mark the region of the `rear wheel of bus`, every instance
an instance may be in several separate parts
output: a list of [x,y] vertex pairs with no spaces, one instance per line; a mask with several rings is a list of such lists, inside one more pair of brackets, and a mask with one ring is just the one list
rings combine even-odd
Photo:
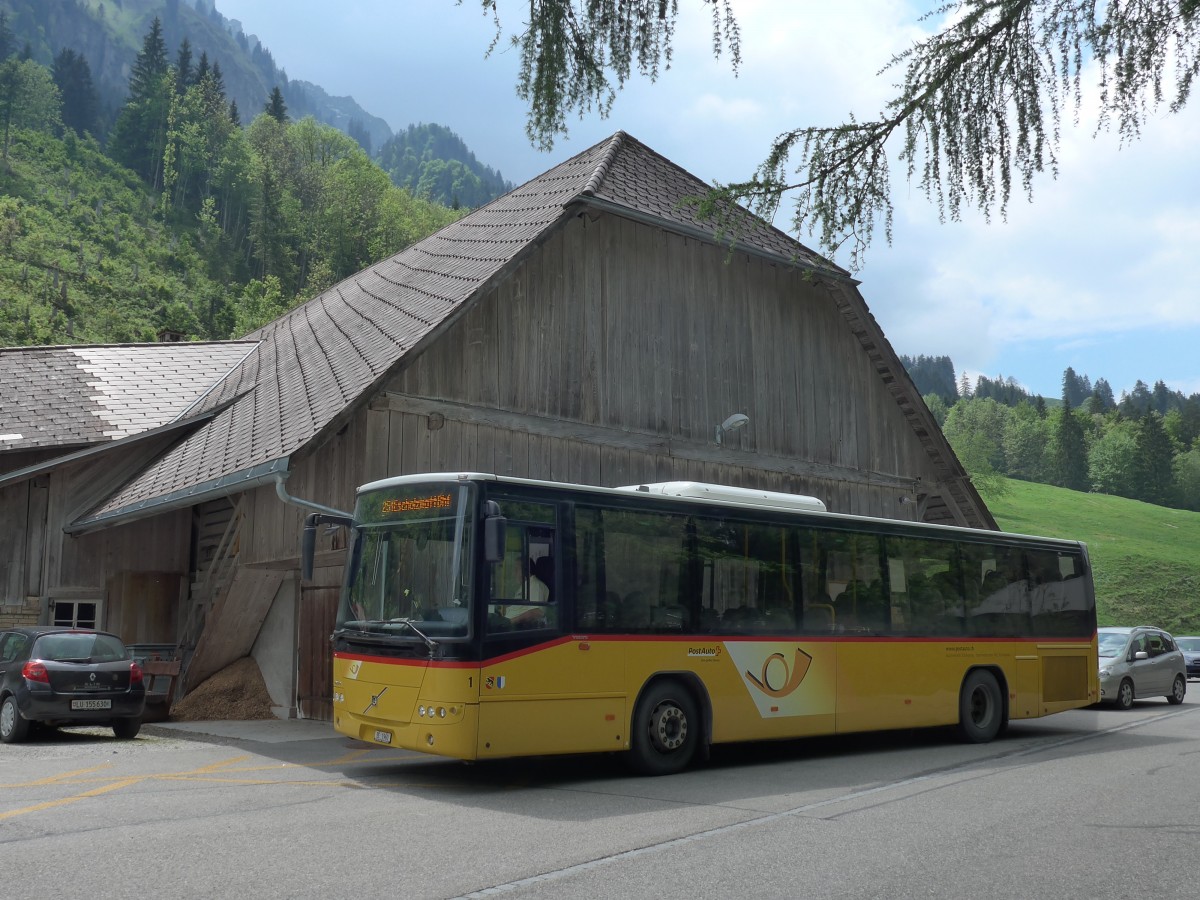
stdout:
[[986,669],[975,669],[968,673],[962,684],[960,698],[959,732],[964,741],[972,743],[983,743],[991,741],[1000,734],[1006,724],[1005,717],[1004,699],[995,675]]
[[629,764],[634,771],[646,775],[664,775],[679,772],[689,764],[695,755],[701,736],[701,723],[696,700],[685,685],[675,679],[662,679],[651,684],[644,692],[636,705],[631,726]]

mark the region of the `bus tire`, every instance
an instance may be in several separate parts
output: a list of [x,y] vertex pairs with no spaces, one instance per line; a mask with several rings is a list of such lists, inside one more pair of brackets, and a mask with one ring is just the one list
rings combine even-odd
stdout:
[[688,766],[695,754],[701,737],[701,723],[696,701],[688,689],[678,680],[665,679],[654,682],[647,688],[637,703],[632,720],[628,761],[632,769],[639,774],[655,776],[677,773]]
[[987,669],[975,669],[967,674],[960,692],[958,731],[963,740],[969,743],[986,743],[996,738],[1001,731],[1005,718],[1003,697],[995,676]]

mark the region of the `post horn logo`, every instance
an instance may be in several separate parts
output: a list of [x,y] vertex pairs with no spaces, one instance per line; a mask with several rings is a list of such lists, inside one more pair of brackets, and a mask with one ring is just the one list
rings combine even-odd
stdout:
[[765,659],[762,666],[761,675],[757,677],[749,671],[745,672],[746,677],[764,693],[775,698],[786,697],[795,691],[804,679],[812,663],[812,657],[796,647],[793,661],[790,666],[783,653],[773,653]]

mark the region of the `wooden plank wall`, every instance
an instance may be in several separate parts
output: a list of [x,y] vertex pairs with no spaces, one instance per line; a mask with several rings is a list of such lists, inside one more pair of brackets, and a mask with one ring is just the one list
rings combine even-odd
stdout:
[[[815,494],[837,511],[908,518],[912,512],[897,501],[916,477],[935,483],[937,471],[827,290],[789,267],[610,215],[589,212],[574,219],[525,264],[385,386],[390,394],[588,424],[613,431],[598,444],[511,429],[411,414],[391,404],[386,461],[381,458],[382,441],[373,444],[366,464],[376,475],[457,469],[613,485],[677,477]],[[816,467],[806,477],[755,465],[754,457],[802,460]],[[750,425],[728,435],[723,449],[714,445],[715,426],[735,411],[749,415]],[[662,453],[623,444],[621,432],[670,438]],[[839,478],[837,471],[875,474],[877,483]]]
[[[284,485],[289,495],[343,511],[352,512],[357,486],[375,476],[367,476],[369,422],[373,421],[365,410],[352,418],[343,429],[313,454],[303,457],[293,465],[293,472]],[[312,510],[281,502],[274,484],[258,488],[251,492],[240,555],[241,565],[285,564],[294,568],[299,566],[300,540],[304,517]]]
[[177,612],[185,575],[177,572],[125,571],[108,579],[104,627],[120,636],[127,643],[148,643],[171,644],[176,642]]
[[0,605],[7,607],[22,607],[27,594],[26,587],[28,583],[26,546],[28,541],[29,528],[28,519],[29,514],[30,486],[27,480],[0,488],[0,518],[5,524],[0,530]]

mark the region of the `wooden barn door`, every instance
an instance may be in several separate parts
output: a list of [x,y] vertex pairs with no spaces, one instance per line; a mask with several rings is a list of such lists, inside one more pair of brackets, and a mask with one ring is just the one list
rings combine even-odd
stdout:
[[299,617],[298,710],[300,717],[330,721],[332,717],[332,649],[329,639],[334,627],[339,596],[339,587],[302,586]]

